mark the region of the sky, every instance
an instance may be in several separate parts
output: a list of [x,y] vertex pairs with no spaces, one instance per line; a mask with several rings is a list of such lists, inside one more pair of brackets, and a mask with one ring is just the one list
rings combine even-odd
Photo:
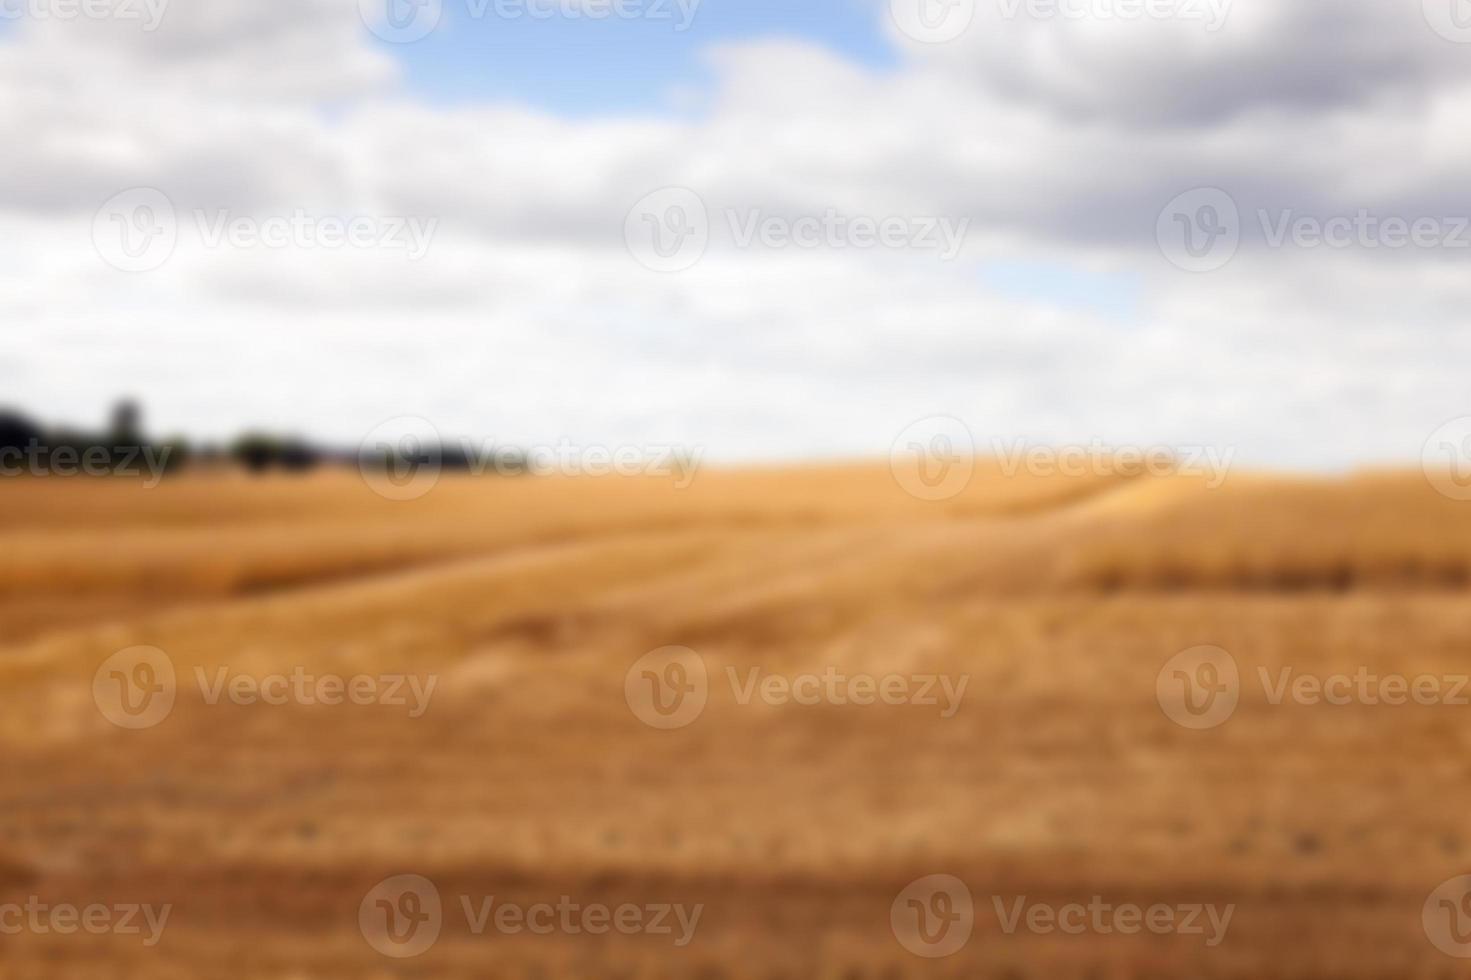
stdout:
[[567,117],[588,118],[618,114],[692,114],[710,94],[716,77],[703,56],[711,45],[748,42],[775,37],[806,41],[876,68],[895,65],[897,52],[885,37],[872,4],[861,0],[646,0],[647,16],[625,18],[562,15],[561,1],[529,2],[508,8],[520,16],[476,16],[472,0],[448,0],[437,29],[417,43],[384,45],[389,54],[402,57],[406,85],[418,96],[441,103],[518,102]]
[[1471,250],[1471,8],[1462,0],[303,0],[86,0],[0,0],[0,401],[52,422],[96,424],[119,395],[143,399],[150,429],[214,439],[259,426],[353,445],[386,420],[413,415],[445,434],[524,445],[699,445],[714,462],[883,455],[922,419],[961,419],[981,453],[1022,444],[1220,447],[1249,465],[1314,470],[1417,463],[1449,421],[1471,415],[1466,324]]

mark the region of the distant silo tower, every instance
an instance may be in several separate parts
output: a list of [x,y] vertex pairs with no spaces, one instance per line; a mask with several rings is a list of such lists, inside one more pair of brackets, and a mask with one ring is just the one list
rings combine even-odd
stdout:
[[134,400],[124,399],[117,402],[112,410],[111,429],[111,436],[114,444],[125,446],[140,445],[142,441],[141,422],[142,418],[140,406]]

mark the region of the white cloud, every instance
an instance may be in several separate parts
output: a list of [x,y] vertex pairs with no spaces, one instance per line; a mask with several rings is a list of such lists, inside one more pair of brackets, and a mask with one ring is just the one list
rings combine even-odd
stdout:
[[[1268,250],[1253,228],[1257,208],[1329,216],[1364,208],[1407,217],[1471,214],[1471,139],[1462,122],[1470,91],[1463,53],[1430,30],[1415,5],[1238,2],[1219,32],[1187,24],[995,19],[987,11],[961,42],[913,48],[898,70],[865,68],[807,44],[765,41],[710,50],[717,88],[699,119],[564,119],[521,106],[444,107],[415,100],[394,86],[395,65],[363,32],[354,1],[313,0],[291,14],[238,0],[204,0],[171,10],[155,34],[111,24],[27,24],[0,49],[0,321],[0,377],[10,398],[43,413],[83,422],[124,390],[145,396],[160,427],[189,423],[212,435],[261,423],[350,440],[392,414],[424,413],[451,430],[523,441],[685,439],[708,444],[714,457],[879,451],[915,417],[942,412],[967,417],[979,436],[1237,443],[1240,457],[1281,464],[1417,457],[1421,439],[1449,416],[1470,413],[1458,367],[1467,288],[1458,253]],[[952,263],[923,252],[737,249],[724,229],[727,209],[771,215],[938,215],[971,221],[967,249]],[[415,216],[440,222],[425,260],[365,249],[207,249],[199,239],[194,213]],[[647,272],[623,250],[623,218],[634,201],[665,184],[697,189],[715,219],[709,252],[683,274]],[[1219,272],[1191,275],[1167,264],[1153,239],[1159,209],[1180,191],[1205,184],[1229,189],[1244,215],[1242,252]],[[163,268],[129,275],[103,265],[91,243],[92,212],[117,191],[141,184],[163,189],[180,214],[180,246]],[[1106,297],[1092,308],[1049,295],[1076,269],[1140,298],[1125,320]],[[1041,270],[1041,281],[1005,289],[1016,262]]]
[[[998,94],[1081,120],[1105,118],[1136,124],[1211,125],[1250,112],[1322,113],[1392,100],[1403,103],[1424,99],[1444,83],[1471,78],[1471,66],[1462,47],[1436,33],[1418,3],[1387,3],[1357,0],[978,0],[976,17],[964,35],[947,45],[909,44],[912,54]],[[1455,0],[1426,0],[1449,7]]]

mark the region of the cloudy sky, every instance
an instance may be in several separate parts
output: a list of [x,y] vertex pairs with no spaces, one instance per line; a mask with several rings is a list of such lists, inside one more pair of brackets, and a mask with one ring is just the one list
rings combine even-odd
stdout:
[[52,421],[95,423],[120,393],[144,398],[152,427],[214,437],[258,425],[352,443],[391,416],[422,415],[443,431],[523,444],[699,443],[715,461],[882,453],[917,418],[963,418],[982,452],[996,441],[1230,446],[1251,464],[1312,469],[1416,461],[1437,426],[1470,413],[1471,4],[1458,0],[348,0],[0,0],[0,400]]

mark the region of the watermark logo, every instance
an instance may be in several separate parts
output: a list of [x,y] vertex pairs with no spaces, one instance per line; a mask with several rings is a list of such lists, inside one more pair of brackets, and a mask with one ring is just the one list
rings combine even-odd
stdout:
[[1204,645],[1184,650],[1171,658],[1157,674],[1156,689],[1157,700],[1166,717],[1182,727],[1194,730],[1205,730],[1221,726],[1233,715],[1239,701],[1241,686],[1238,666],[1230,653],[1220,647]]
[[950,499],[964,491],[971,481],[975,463],[975,443],[969,427],[960,419],[950,416],[932,416],[917,421],[905,428],[893,442],[890,453],[890,470],[897,483],[904,491],[921,500],[938,501]]
[[694,650],[681,646],[666,646],[650,652],[639,658],[628,670],[625,676],[624,695],[629,708],[638,719],[650,727],[663,730],[683,728],[697,720],[704,711],[708,697],[708,676],[704,659]]
[[443,468],[443,451],[441,437],[437,427],[427,419],[416,416],[402,416],[387,420],[376,427],[362,440],[358,452],[358,470],[365,482],[374,493],[391,501],[407,501],[424,497],[438,484]]
[[629,252],[637,262],[652,271],[670,273],[688,270],[701,260],[708,246],[710,234],[709,215],[703,200],[695,191],[681,187],[668,187],[653,192],[640,199],[630,210],[625,218],[624,239]]
[[443,0],[358,0],[359,14],[365,26],[378,38],[389,43],[402,44],[416,42],[426,37],[436,29],[443,16]]
[[1461,416],[1445,423],[1433,432],[1422,448],[1422,470],[1430,485],[1443,496],[1460,501],[1471,500],[1471,416]]
[[373,887],[362,900],[359,909],[359,924],[361,932],[368,944],[379,953],[392,958],[411,958],[423,954],[437,942],[443,925],[443,914],[440,893],[432,881],[420,875],[404,874],[385,879]]
[[965,34],[974,20],[977,10],[977,0],[889,0],[890,15],[900,31],[914,41],[927,44],[939,44],[951,42]]
[[92,229],[92,242],[100,257],[109,265],[123,272],[138,273],[155,270],[167,262],[177,246],[179,228],[176,211],[170,199],[160,190],[150,187],[138,187],[122,191],[106,201],[95,214]]
[[176,674],[173,662],[163,650],[150,646],[135,646],[118,651],[106,659],[96,671],[93,681],[93,699],[101,714],[111,723],[124,729],[139,730],[154,727],[167,718],[173,709],[177,692]]
[[1471,875],[1462,875],[1446,880],[1427,897],[1422,909],[1422,923],[1426,936],[1439,951],[1449,956],[1459,958],[1471,958]]
[[1471,43],[1471,0],[1422,0],[1422,8],[1425,19],[1432,29],[1443,38],[1456,43]]
[[890,906],[890,925],[896,939],[909,952],[924,958],[942,958],[956,953],[968,943],[974,927],[974,906],[972,896],[965,882],[950,874],[933,874],[916,880],[902,890]]
[[1156,232],[1157,243],[1166,260],[1182,270],[1192,272],[1212,272],[1224,267],[1236,255],[1240,242],[1241,230],[1239,209],[1231,196],[1219,188],[1197,188],[1178,195],[1163,208],[1157,219]]

